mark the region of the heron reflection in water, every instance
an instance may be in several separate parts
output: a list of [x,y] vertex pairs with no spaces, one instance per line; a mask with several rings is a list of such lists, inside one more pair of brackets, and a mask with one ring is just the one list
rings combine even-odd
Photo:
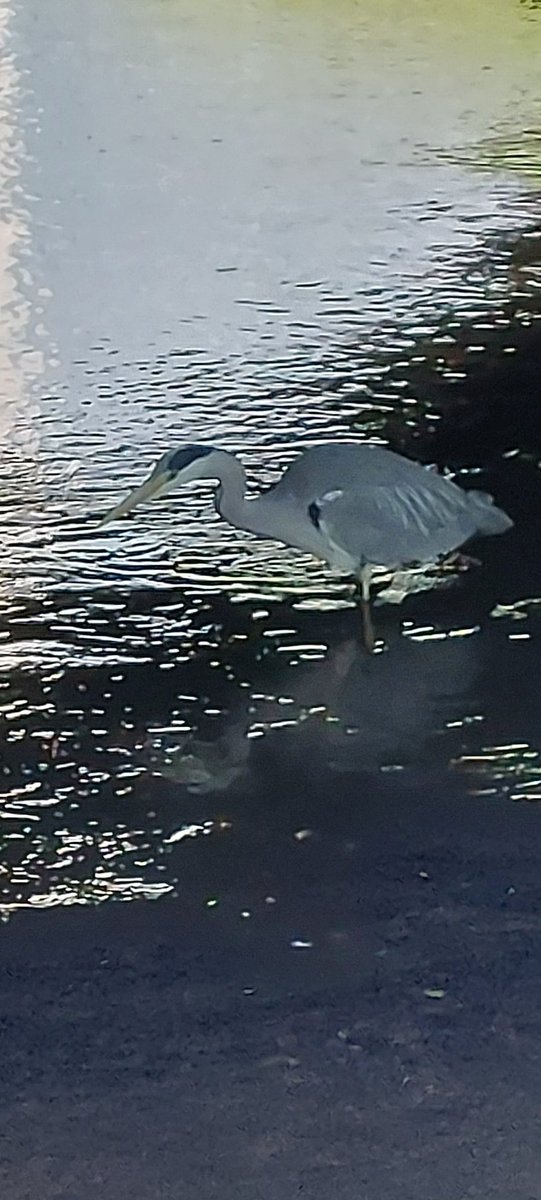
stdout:
[[264,538],[273,539],[308,553],[356,579],[362,611],[364,641],[369,650],[375,645],[370,608],[370,587],[374,569],[383,568],[394,572],[413,564],[436,564],[474,537],[503,533],[514,524],[506,513],[495,505],[491,496],[484,492],[463,490],[447,477],[378,445],[355,443],[322,444],[304,451],[287,467],[278,483],[252,500],[245,497],[246,477],[242,463],[231,453],[209,445],[186,445],[161,456],[148,479],[105,516],[104,523],[123,516],[141,502],[165,493],[178,485],[202,479],[217,481],[215,504],[218,513],[230,524]]
[[386,764],[397,764],[406,772],[420,762],[449,770],[449,741],[441,735],[467,729],[472,685],[480,669],[479,640],[468,631],[455,630],[441,641],[402,635],[392,613],[382,619],[391,653],[367,657],[355,637],[331,639],[327,650],[318,660],[298,660],[293,671],[285,656],[278,655],[273,674],[267,677],[266,692],[254,695],[257,685],[248,665],[243,672],[254,680],[253,689],[238,691],[212,732],[193,715],[193,728],[180,731],[173,728],[152,734],[149,744],[151,771],[197,795],[255,796],[273,778],[276,796],[284,792],[279,780],[300,771],[304,780],[320,781],[327,771],[377,777]]

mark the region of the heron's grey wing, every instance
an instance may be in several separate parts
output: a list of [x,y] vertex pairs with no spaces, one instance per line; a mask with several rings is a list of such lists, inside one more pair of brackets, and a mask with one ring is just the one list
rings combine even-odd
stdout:
[[419,474],[414,483],[404,482],[388,486],[358,487],[354,490],[338,489],[323,494],[316,502],[319,528],[331,545],[345,552],[361,564],[367,563],[389,567],[395,567],[416,562],[432,562],[460,546],[477,531],[478,525],[467,493],[443,477],[430,473]]
[[474,535],[502,533],[512,525],[510,518],[493,504],[492,497],[481,492],[465,491],[449,479],[379,445],[340,443],[315,446],[299,455],[288,467],[275,489],[276,498],[305,511],[330,544],[356,562],[366,562],[389,567],[415,562],[431,562],[457,548]]
[[387,486],[408,483],[412,485],[418,480],[425,481],[427,469],[417,462],[403,457],[382,446],[365,443],[332,443],[314,446],[301,453],[287,467],[280,481],[274,486],[277,492],[310,502],[318,494],[341,488],[348,491],[362,487]]

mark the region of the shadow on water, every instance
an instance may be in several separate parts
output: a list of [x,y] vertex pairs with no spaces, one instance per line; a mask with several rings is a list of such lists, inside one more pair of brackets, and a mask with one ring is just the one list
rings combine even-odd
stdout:
[[407,600],[405,609],[378,608],[378,630],[386,649],[370,658],[359,645],[356,610],[301,611],[284,602],[264,606],[213,597],[190,604],[180,590],[95,595],[91,601],[69,592],[29,605],[12,605],[4,623],[3,658],[12,667],[2,686],[4,813],[2,908],[6,914],[23,905],[94,903],[110,898],[175,897],[193,915],[218,906],[227,925],[250,920],[262,942],[313,943],[348,925],[347,905],[320,889],[323,862],[329,886],[361,871],[366,841],[397,821],[427,826],[437,796],[459,803],[462,796],[536,800],[541,782],[538,736],[534,707],[539,669],[538,597],[511,599],[506,550],[490,546],[478,576],[459,580],[454,587]]

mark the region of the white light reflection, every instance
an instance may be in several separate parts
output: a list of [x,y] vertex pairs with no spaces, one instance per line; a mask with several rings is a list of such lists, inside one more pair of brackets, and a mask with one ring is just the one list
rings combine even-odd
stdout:
[[494,618],[508,618],[512,620],[522,620],[527,618],[530,609],[534,610],[541,607],[541,597],[531,597],[518,600],[510,604],[497,604],[489,615]]
[[417,627],[411,626],[408,622],[408,627],[404,627],[403,632],[404,637],[408,638],[416,642],[422,642],[439,641],[456,638],[467,638],[480,632],[480,626],[476,625],[445,630],[436,630],[434,626],[427,626]]
[[200,835],[206,836],[212,832],[214,825],[213,821],[208,821],[201,825],[195,824],[184,826],[170,834],[167,838],[164,839],[164,844],[168,845],[179,842],[187,838],[194,838]]
[[480,791],[477,787],[472,794],[503,794],[515,801],[529,801],[533,802],[541,800],[541,752],[526,742],[482,746],[477,754],[464,754],[453,760],[451,765],[472,775],[486,777],[491,786]]
[[[30,838],[28,830],[4,835],[4,844],[22,843],[23,855],[18,862],[4,862],[1,866],[0,915],[4,918],[19,908],[47,908],[80,904],[99,904],[112,900],[128,901],[140,898],[152,900],[175,892],[177,880],[159,881],[129,870],[130,866],[146,869],[165,870],[164,865],[156,862],[156,855],[170,852],[182,840],[227,830],[232,826],[226,819],[182,826],[164,837],[161,828],[153,831],[160,840],[154,850],[147,841],[148,831],[143,829],[130,830],[119,826],[108,831],[74,832],[66,828],[57,828],[48,836],[36,830]],[[25,812],[23,820],[33,819]],[[56,878],[56,872],[62,872],[61,878]]]

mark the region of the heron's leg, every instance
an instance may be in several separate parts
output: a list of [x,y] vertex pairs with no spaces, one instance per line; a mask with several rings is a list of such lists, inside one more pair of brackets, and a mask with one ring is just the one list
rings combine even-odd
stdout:
[[370,566],[366,565],[361,568],[359,579],[359,583],[361,600],[366,603],[370,604],[370,591],[372,572]]
[[370,598],[371,570],[370,566],[365,565],[361,570],[359,577],[359,589],[361,610],[363,642],[367,651],[372,654],[375,646],[375,635],[372,618]]

